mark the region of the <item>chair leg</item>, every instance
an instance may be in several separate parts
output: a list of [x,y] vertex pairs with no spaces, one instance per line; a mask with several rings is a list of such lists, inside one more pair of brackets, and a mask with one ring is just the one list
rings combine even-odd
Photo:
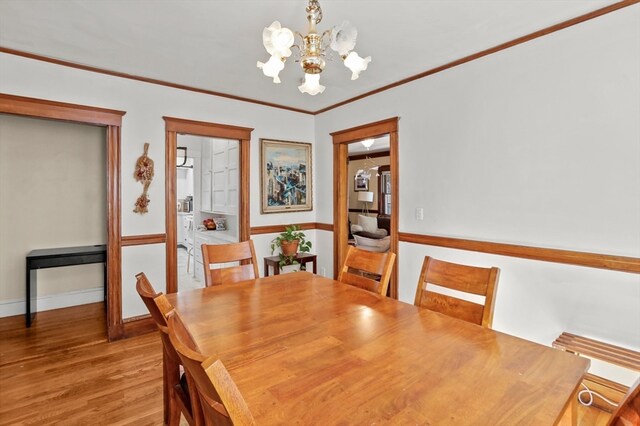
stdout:
[[193,248],[189,248],[191,249],[187,250],[188,257],[187,262],[187,273],[191,272],[190,271],[190,266],[191,258],[193,250]]
[[168,369],[167,355],[163,348],[163,414],[164,424],[169,424],[171,411],[170,402],[172,398],[172,391],[169,386],[168,379],[170,373]]
[[181,410],[177,402],[177,397],[175,394],[173,389],[170,390],[169,412],[169,416],[167,424],[169,426],[179,426],[180,422],[181,414]]

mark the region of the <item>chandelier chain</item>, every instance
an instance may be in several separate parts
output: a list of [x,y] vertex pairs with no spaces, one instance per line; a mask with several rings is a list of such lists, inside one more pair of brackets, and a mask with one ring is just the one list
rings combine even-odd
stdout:
[[318,0],[309,0],[309,3],[306,9],[307,15],[308,13],[308,18],[316,24],[319,24],[321,21],[323,16],[321,7]]

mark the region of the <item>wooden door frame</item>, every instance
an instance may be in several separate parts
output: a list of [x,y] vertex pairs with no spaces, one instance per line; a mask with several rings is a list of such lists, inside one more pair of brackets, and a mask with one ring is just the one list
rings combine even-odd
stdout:
[[250,239],[250,181],[249,177],[250,161],[250,146],[251,132],[255,129],[214,123],[197,121],[164,116],[166,137],[165,150],[165,206],[166,228],[166,293],[173,293],[178,290],[177,275],[177,212],[176,208],[177,198],[177,173],[176,169],[177,153],[177,134],[184,134],[215,138],[239,140],[239,207],[238,211],[239,221],[239,241],[246,241]]
[[[391,239],[390,250],[398,255],[398,247],[399,243],[398,234],[399,203],[398,158],[398,126],[399,116],[331,133],[333,139],[334,193],[333,203],[334,209],[334,278],[336,278],[340,267],[345,260],[348,237],[348,168],[347,164],[348,154],[348,144],[357,142],[369,138],[373,138],[388,134],[390,138],[390,159],[392,186],[392,213],[390,223],[390,233]],[[397,256],[391,278],[390,289],[390,296],[397,299],[398,295],[398,256]]]
[[0,94],[0,113],[14,115],[92,125],[104,127],[106,131],[107,157],[107,269],[107,333],[109,341],[121,339],[124,335],[124,329],[122,317],[121,214],[121,134],[122,118],[127,112],[89,106],[4,94]]

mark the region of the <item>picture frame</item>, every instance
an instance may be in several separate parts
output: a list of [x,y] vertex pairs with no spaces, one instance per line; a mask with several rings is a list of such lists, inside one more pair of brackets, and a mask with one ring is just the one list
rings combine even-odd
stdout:
[[354,180],[354,190],[355,192],[364,191],[368,191],[369,189],[369,179],[366,178],[362,176],[356,176]]
[[312,211],[312,143],[297,142],[268,139],[260,139],[260,168],[261,214],[307,211]]

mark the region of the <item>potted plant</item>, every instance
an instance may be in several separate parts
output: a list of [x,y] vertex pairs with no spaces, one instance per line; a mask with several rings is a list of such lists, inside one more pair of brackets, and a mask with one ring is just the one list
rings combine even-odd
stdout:
[[271,241],[272,255],[275,251],[277,247],[281,249],[279,266],[282,266],[300,263],[295,258],[298,251],[303,252],[309,252],[312,246],[311,242],[306,240],[306,236],[297,225],[293,225],[285,227],[285,231]]

